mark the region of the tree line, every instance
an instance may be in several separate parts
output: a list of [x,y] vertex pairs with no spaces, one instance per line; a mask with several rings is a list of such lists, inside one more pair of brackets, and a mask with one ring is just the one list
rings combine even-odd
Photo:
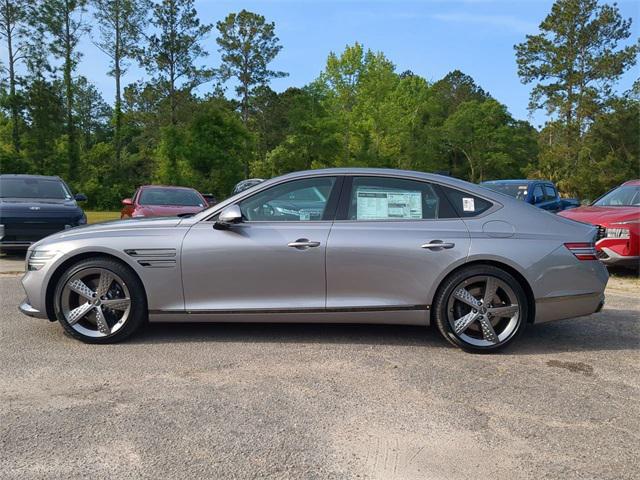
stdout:
[[[76,191],[87,193],[92,208],[113,209],[139,185],[147,183],[186,185],[224,197],[241,178],[273,176],[296,170],[338,166],[372,166],[443,172],[475,182],[524,176],[550,178],[566,193],[591,199],[624,180],[638,176],[640,153],[640,81],[627,92],[615,93],[616,82],[637,60],[640,44],[631,40],[631,20],[622,17],[617,7],[597,0],[557,0],[535,35],[528,35],[515,48],[515,60],[522,83],[531,84],[530,110],[544,109],[549,118],[540,132],[528,122],[512,118],[507,108],[458,69],[433,82],[409,71],[399,72],[390,58],[356,43],[328,56],[323,72],[313,82],[278,93],[270,88],[270,80],[288,75],[269,67],[282,48],[274,24],[259,14],[244,10],[230,14],[212,26],[201,22],[191,0],[0,0],[0,39],[4,42],[0,91],[0,172],[62,175]],[[78,43],[87,35],[105,56],[105,73],[114,79],[115,97],[107,102],[91,82],[76,72],[83,56]],[[123,78],[131,64],[143,66],[148,78],[124,85]],[[221,55],[220,65],[206,65],[208,50],[214,45]]]

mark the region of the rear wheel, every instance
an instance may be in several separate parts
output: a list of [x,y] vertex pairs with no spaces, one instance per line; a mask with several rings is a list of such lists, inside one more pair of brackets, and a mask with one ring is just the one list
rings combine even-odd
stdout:
[[434,310],[435,322],[442,335],[451,343],[468,351],[475,352],[484,352],[493,351],[505,347],[519,335],[527,323],[528,308],[526,295],[521,285],[511,274],[499,268],[488,265],[478,265],[463,269],[446,279],[439,291],[434,302]]
[[54,300],[55,315],[68,334],[86,343],[112,343],[125,339],[136,331],[143,323],[146,316],[146,302],[143,288],[139,279],[128,268],[116,261],[102,258],[92,258],[80,262],[70,267],[61,277],[56,288]]

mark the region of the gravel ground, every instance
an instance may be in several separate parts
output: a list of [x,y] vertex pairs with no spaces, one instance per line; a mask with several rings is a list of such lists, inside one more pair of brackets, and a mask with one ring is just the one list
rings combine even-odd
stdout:
[[12,252],[10,253],[0,253],[0,275],[15,274],[19,273],[24,272],[25,266],[25,254],[22,252]]
[[499,355],[471,355],[447,346],[435,331],[412,327],[291,325],[153,325],[128,343],[106,346],[87,346],[66,337],[59,325],[22,316],[15,308],[23,295],[16,276],[0,275],[0,479],[60,478],[272,478],[313,479],[350,478],[401,479],[638,478],[640,439],[640,296],[621,279],[613,280],[604,311],[589,317],[530,327],[518,342]]

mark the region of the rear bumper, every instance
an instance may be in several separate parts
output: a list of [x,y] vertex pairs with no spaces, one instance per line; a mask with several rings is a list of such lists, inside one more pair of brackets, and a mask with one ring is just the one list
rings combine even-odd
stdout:
[[603,308],[605,301],[604,293],[599,293],[594,293],[563,296],[540,299],[536,299],[536,314],[535,323],[542,323],[550,321],[565,319],[589,315],[598,312]]
[[26,298],[19,306],[20,312],[30,317],[45,319],[48,318],[46,314],[36,309],[29,304]]

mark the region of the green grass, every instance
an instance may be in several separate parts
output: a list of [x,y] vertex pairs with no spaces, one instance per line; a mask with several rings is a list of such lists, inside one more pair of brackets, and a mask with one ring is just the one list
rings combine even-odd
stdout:
[[87,222],[90,224],[103,222],[111,220],[120,219],[120,211],[85,211],[87,218]]

